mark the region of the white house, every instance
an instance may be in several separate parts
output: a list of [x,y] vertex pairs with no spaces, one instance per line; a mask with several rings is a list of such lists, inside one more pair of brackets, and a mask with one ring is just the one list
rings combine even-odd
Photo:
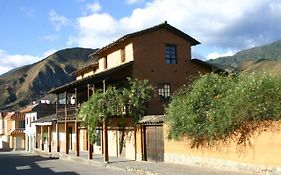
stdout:
[[40,103],[36,103],[26,107],[20,111],[23,113],[25,113],[25,132],[26,140],[25,147],[27,151],[32,151],[34,148],[35,150],[35,142],[36,142],[35,138],[36,134],[36,130],[35,123],[31,123],[34,121],[43,117],[54,114],[56,109],[56,105],[54,104],[44,103],[43,104],[41,100]]

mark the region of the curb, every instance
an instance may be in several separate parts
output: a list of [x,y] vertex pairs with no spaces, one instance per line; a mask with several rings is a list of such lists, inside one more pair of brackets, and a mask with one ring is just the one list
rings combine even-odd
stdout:
[[104,167],[112,169],[126,172],[130,172],[139,174],[148,175],[160,175],[160,174],[149,170],[145,170],[141,168],[137,168],[129,166],[122,167],[116,166],[114,166],[114,163],[110,162],[106,163],[102,163],[94,160],[90,160],[83,158],[78,157],[70,155],[67,155],[63,153],[50,153],[39,150],[34,150],[31,152],[37,154],[40,156],[44,157],[48,157],[51,159],[57,159],[66,160],[74,162],[78,162],[83,164],[96,166],[99,167]]

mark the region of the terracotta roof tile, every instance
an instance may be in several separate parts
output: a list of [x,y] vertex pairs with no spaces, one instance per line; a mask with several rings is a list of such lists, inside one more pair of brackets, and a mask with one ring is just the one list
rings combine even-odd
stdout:
[[25,131],[26,130],[19,128],[14,130],[9,134],[13,136],[18,135],[25,134],[24,130]]

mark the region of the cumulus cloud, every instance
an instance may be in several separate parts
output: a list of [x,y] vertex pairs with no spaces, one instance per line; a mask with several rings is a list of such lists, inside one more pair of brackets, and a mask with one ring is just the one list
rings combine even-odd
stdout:
[[57,14],[57,12],[53,9],[51,9],[49,13],[49,19],[51,23],[55,26],[56,31],[60,31],[60,30],[62,26],[66,26],[69,22],[69,19],[65,17],[62,15]]
[[217,52],[213,52],[209,53],[206,57],[208,59],[215,59],[221,57],[228,56],[232,56],[236,53],[235,52],[231,50],[223,53]]
[[42,58],[36,56],[28,55],[22,55],[18,54],[12,55],[8,53],[4,50],[1,50],[0,48],[0,75],[14,68],[29,64],[33,63],[42,59]]
[[[281,2],[274,0],[235,0],[224,0],[226,1],[216,0],[209,1],[203,0],[177,0],[173,1],[169,0],[155,0],[147,3],[143,8],[134,9],[130,15],[117,19],[107,13],[96,11],[77,19],[77,24],[78,34],[69,38],[68,44],[73,45],[77,45],[85,47],[100,47],[125,34],[158,24],[166,21],[170,24],[176,27],[197,39],[207,47],[215,47],[227,51],[228,48],[235,50],[243,49],[271,42],[281,38],[281,25],[280,21],[281,13]],[[131,0],[131,2],[136,2],[136,0]]]

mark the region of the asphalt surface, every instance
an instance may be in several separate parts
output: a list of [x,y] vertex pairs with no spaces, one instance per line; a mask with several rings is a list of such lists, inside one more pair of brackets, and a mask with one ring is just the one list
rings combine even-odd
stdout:
[[100,175],[108,175],[112,174],[117,175],[132,175],[133,173],[107,168],[90,165],[81,164],[78,162],[74,162],[65,160],[53,159],[49,158],[41,157],[37,155],[23,152],[15,151],[10,152],[0,151],[0,174],[3,175],[91,175],[95,174]]
[[188,166],[174,164],[156,163],[149,162],[129,161],[117,161],[109,163],[106,167],[101,166],[94,161],[89,161],[88,164],[80,159],[76,159],[72,160],[71,157],[69,160],[61,159],[57,159],[41,156],[35,153],[34,154],[28,153],[24,151],[13,151],[9,152],[0,150],[0,175],[91,175],[96,175],[94,174],[103,175],[132,175],[135,173],[141,174],[156,175],[223,175],[246,175],[246,173],[229,171],[208,168]]

